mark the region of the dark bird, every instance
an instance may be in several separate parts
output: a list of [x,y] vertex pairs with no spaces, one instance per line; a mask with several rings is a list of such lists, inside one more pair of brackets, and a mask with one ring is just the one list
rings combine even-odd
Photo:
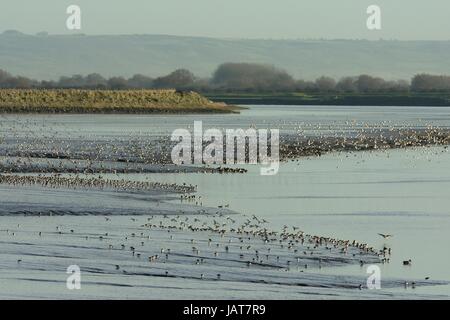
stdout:
[[394,235],[389,234],[385,234],[379,233],[377,234],[379,235],[385,239],[387,239],[393,236]]
[[411,259],[403,261],[403,265],[408,266],[412,264],[412,260]]

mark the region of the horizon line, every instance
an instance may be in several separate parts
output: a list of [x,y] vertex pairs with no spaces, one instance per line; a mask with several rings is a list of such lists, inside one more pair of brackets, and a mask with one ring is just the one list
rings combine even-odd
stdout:
[[80,37],[84,36],[88,37],[103,36],[107,37],[108,36],[114,37],[115,36],[161,36],[179,38],[196,38],[205,39],[228,40],[233,40],[240,41],[244,40],[251,41],[356,41],[379,42],[383,41],[402,42],[450,42],[450,39],[408,39],[386,38],[373,39],[363,38],[328,38],[324,37],[308,38],[273,38],[251,37],[247,38],[239,37],[221,37],[194,35],[179,35],[175,34],[151,33],[145,33],[101,34],[87,34],[82,32],[70,33],[50,33],[46,31],[41,31],[33,33],[27,33],[14,29],[5,29],[0,31],[0,35],[4,35],[9,33],[13,33],[28,36],[42,37],[49,36],[76,36]]

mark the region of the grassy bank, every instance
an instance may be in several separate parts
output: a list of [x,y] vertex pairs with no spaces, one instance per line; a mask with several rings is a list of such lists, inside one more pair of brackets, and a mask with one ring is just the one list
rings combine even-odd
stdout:
[[310,94],[302,93],[258,93],[254,94],[250,93],[213,93],[205,94],[205,96],[214,101],[221,101],[231,104],[243,105],[247,104],[264,105],[343,105],[352,106],[350,105],[370,106],[450,106],[450,93],[411,93],[375,93],[360,94],[352,93],[314,93]]
[[238,108],[219,102],[213,102],[196,92],[181,92],[173,90],[120,90],[116,91],[108,90],[77,90],[73,89],[43,90],[34,89],[30,90],[12,89],[1,89],[0,94],[0,112],[7,113],[229,113],[238,112]]

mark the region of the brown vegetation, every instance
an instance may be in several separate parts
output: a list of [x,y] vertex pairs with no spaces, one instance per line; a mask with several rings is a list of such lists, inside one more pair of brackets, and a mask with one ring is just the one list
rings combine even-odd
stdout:
[[36,89],[2,89],[0,93],[0,112],[13,113],[29,112],[36,113],[181,113],[185,112],[190,113],[225,113],[236,112],[237,108],[221,103],[215,103],[194,92],[182,92],[174,90],[89,90],[67,89],[48,90]]

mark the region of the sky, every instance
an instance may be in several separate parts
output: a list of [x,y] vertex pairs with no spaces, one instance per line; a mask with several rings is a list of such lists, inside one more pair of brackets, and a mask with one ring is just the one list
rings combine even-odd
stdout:
[[[433,40],[450,40],[450,0],[261,0],[89,0],[0,0],[0,32],[13,29],[30,34],[45,31],[51,34],[67,34],[77,32],[88,34],[162,34],[227,38],[296,39],[364,39]],[[81,9],[81,31],[67,30],[66,23],[68,16],[66,10],[69,5],[78,5]],[[368,30],[366,23],[368,15],[366,11],[369,5],[378,5],[381,10],[381,30]]]

